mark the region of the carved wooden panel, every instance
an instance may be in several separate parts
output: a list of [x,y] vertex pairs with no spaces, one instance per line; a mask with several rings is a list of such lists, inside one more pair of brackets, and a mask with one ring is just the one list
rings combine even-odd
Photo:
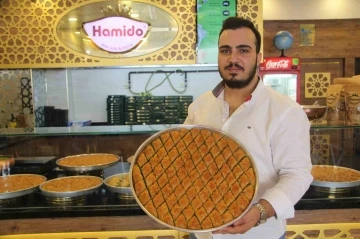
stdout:
[[300,102],[304,105],[310,104],[314,104],[315,101],[322,105],[326,105],[326,97],[327,87],[332,83],[334,78],[341,77],[343,76],[344,59],[328,59],[314,58],[312,59],[308,58],[306,59],[302,59],[301,62],[301,98]]
[[63,13],[82,5],[100,1],[94,0],[75,0],[59,1],[45,0],[41,1],[23,0],[3,0],[1,4],[0,31],[0,39],[2,43],[0,47],[0,58],[1,68],[16,68],[27,67],[31,68],[83,66],[133,65],[156,64],[182,64],[195,62],[196,21],[195,10],[195,0],[153,0],[149,1],[141,0],[137,0],[137,2],[150,2],[155,6],[167,9],[173,15],[180,25],[177,38],[170,44],[155,52],[141,57],[136,57],[129,59],[108,59],[88,56],[77,52],[67,48],[60,42],[56,39],[56,24]]
[[[180,25],[178,35],[173,42],[159,50],[143,56],[129,58],[113,59],[94,57],[79,53],[64,46],[56,37],[56,25],[61,15],[81,5],[88,4],[95,2],[100,2],[100,0],[71,0],[63,1],[45,0],[41,1],[25,0],[5,0],[1,2],[0,15],[0,39],[2,43],[0,46],[0,68],[35,68],[60,67],[107,66],[130,65],[169,64],[192,64],[196,62],[196,54],[195,50],[196,36],[196,0],[137,0],[137,2],[151,3],[153,5],[171,12],[172,15]],[[262,33],[262,0],[242,1],[239,0],[237,8],[238,15],[251,19],[255,22]]]

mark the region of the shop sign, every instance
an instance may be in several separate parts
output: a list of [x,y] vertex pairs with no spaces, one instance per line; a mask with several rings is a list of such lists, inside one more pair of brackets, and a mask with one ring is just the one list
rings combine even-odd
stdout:
[[73,51],[79,52],[88,56],[113,59],[129,58],[147,55],[161,50],[166,46],[172,45],[174,42],[178,42],[181,35],[178,16],[161,4],[153,3],[146,1],[108,1],[97,0],[90,3],[81,3],[73,6],[59,16],[56,25],[55,34],[61,44]]
[[268,57],[267,59],[266,57],[260,67],[262,71],[263,70],[289,70],[293,69],[292,67],[299,65],[299,58],[281,57],[275,58],[277,57]]
[[123,17],[119,17],[115,16],[113,17],[109,17],[89,22],[83,24],[83,28],[85,32],[92,41],[100,48],[106,51],[116,53],[122,53],[130,51],[137,47],[146,36],[148,33],[150,28],[150,24],[146,22],[134,20],[129,18]]

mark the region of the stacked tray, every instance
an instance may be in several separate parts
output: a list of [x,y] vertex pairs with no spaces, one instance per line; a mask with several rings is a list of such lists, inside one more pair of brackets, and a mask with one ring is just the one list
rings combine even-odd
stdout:
[[193,100],[193,96],[166,96],[165,99],[165,123],[176,124],[182,124],[185,120],[187,116],[187,110],[189,106],[192,102]]
[[155,124],[159,124],[163,123],[164,117],[164,96],[135,96],[133,97],[127,97],[125,101],[125,124],[130,125]]
[[124,113],[125,103],[125,95],[109,95],[107,98],[107,123],[110,125],[124,125],[125,123],[125,117]]
[[125,122],[126,125],[156,124],[176,124],[183,123],[187,115],[187,107],[191,104],[193,100],[193,96],[132,96],[125,98],[125,106],[124,110]]
[[135,155],[130,170],[130,183],[135,199],[146,213],[160,223],[177,230],[189,232],[200,232],[213,231],[232,224],[241,217],[251,206],[257,191],[258,177],[255,165],[250,155],[240,143],[230,136],[218,130],[206,127],[184,125],[161,131],[151,137],[140,146]]

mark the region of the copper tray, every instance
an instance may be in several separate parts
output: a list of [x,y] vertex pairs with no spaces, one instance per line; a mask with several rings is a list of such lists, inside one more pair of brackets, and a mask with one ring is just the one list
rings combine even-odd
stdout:
[[[158,132],[146,140],[137,150],[130,168],[130,183],[135,199],[142,209],[153,219],[167,227],[186,232],[207,232],[214,231],[232,224],[244,215],[253,203],[258,187],[258,174],[251,156],[241,144],[235,139],[221,131],[209,127],[189,125],[182,125]],[[175,135],[181,135],[181,139],[177,141],[176,146],[172,148],[167,147],[169,142],[165,138],[170,135],[173,140]],[[144,158],[151,148],[156,149],[152,157]],[[209,157],[211,149],[223,150],[219,153]],[[221,220],[209,224],[210,216],[215,219],[218,214]],[[180,151],[181,157],[174,158],[173,151]],[[237,195],[234,200],[227,196],[233,193]],[[201,199],[203,204],[199,207],[194,205]],[[193,216],[189,216],[185,211],[192,210]],[[192,151],[196,139],[197,151]],[[174,175],[169,173],[173,167],[176,171]],[[198,218],[198,215],[205,211],[206,215]],[[203,137],[198,138],[194,136],[196,132]],[[180,179],[176,185],[172,179]],[[184,197],[188,198],[186,204],[182,201]],[[182,145],[181,141],[186,142],[186,148]],[[163,197],[164,203],[156,198]],[[198,220],[198,226],[191,222]],[[174,198],[177,198],[175,204],[171,203]],[[240,166],[244,168],[242,172],[238,170]],[[220,180],[218,175],[226,175]],[[207,168],[200,170],[205,163]],[[159,186],[158,193],[153,189]],[[186,225],[178,223],[181,219]],[[168,166],[164,166],[166,162],[171,162]],[[149,180],[149,178],[155,178],[155,181]],[[148,167],[153,167],[149,170],[144,169]],[[222,186],[228,187],[223,191]],[[178,191],[178,187],[185,189]],[[229,165],[227,170],[222,169]],[[203,186],[199,187],[200,180]],[[195,168],[188,167],[193,164]],[[192,177],[196,172],[198,176]],[[229,155],[230,150],[235,150]],[[159,167],[163,167],[162,173]],[[139,175],[143,177],[139,181]],[[167,180],[161,180],[162,176]],[[205,195],[207,189],[209,195]],[[160,146],[159,141],[164,143]],[[224,161],[218,160],[223,157]],[[183,157],[190,154],[190,157]],[[141,192],[138,196],[137,191]],[[244,181],[243,177],[248,179]],[[243,163],[247,164],[246,168]],[[191,135],[187,135],[189,131]]]
[[[311,184],[312,186],[328,188],[349,188],[356,187],[360,185],[360,180],[345,182],[340,182],[322,181],[316,180],[314,179]],[[339,169],[343,169],[360,174],[360,172],[356,170],[349,168],[336,166],[328,165],[315,165],[312,167],[331,168],[334,170]]]
[[[0,193],[0,200],[7,199],[15,198],[18,197],[30,194],[38,190],[41,183],[38,184],[27,188],[25,188],[20,190],[9,192],[4,193]],[[27,176],[36,176],[44,180],[45,182],[47,179],[47,178],[41,175],[31,174],[17,174],[15,175],[2,176],[0,177],[0,181],[5,177],[9,178],[13,178]]]
[[[100,177],[92,176],[70,176],[68,177],[63,177],[50,180],[40,185],[39,189],[45,197],[56,198],[73,198],[88,195],[96,191],[102,186],[103,182],[103,181]],[[84,189],[71,191],[60,191],[62,192],[54,191],[50,191],[43,189],[44,186],[52,182],[61,180],[65,178],[70,178],[75,180],[78,178],[86,178],[86,177],[90,178],[94,178],[98,180],[99,180],[99,184],[95,186]]]
[[[69,171],[86,172],[88,171],[99,170],[113,166],[117,164],[120,158],[119,156],[112,154],[98,153],[94,154],[87,154],[73,155],[58,159],[56,162],[57,166],[62,169]],[[97,155],[108,155],[113,156],[117,158],[118,159],[114,161],[109,163],[103,164],[94,165],[84,166],[70,166],[60,165],[60,162],[71,157],[93,156],[95,156]]]

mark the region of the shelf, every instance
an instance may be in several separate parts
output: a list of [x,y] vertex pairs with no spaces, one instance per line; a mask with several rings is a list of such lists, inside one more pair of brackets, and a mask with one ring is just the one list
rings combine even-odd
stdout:
[[72,127],[37,127],[33,129],[29,129],[25,130],[22,128],[6,128],[0,129],[0,136],[6,137],[11,136],[48,136],[71,135],[117,135],[140,134],[144,134],[153,133],[172,127],[178,126],[178,124],[169,124],[165,125],[127,125],[105,126],[94,126]]
[[[127,125],[105,126],[95,126],[73,127],[37,127],[33,129],[13,128],[0,128],[0,136],[4,137],[13,136],[44,136],[67,135],[117,135],[140,134],[145,134],[154,133],[171,127],[175,127],[180,124],[168,124],[166,125]],[[320,125],[312,124],[311,130],[332,129],[360,129],[360,125]]]
[[343,125],[345,124],[339,125],[330,125],[320,124],[312,123],[311,125],[311,129],[360,129],[360,125]]

